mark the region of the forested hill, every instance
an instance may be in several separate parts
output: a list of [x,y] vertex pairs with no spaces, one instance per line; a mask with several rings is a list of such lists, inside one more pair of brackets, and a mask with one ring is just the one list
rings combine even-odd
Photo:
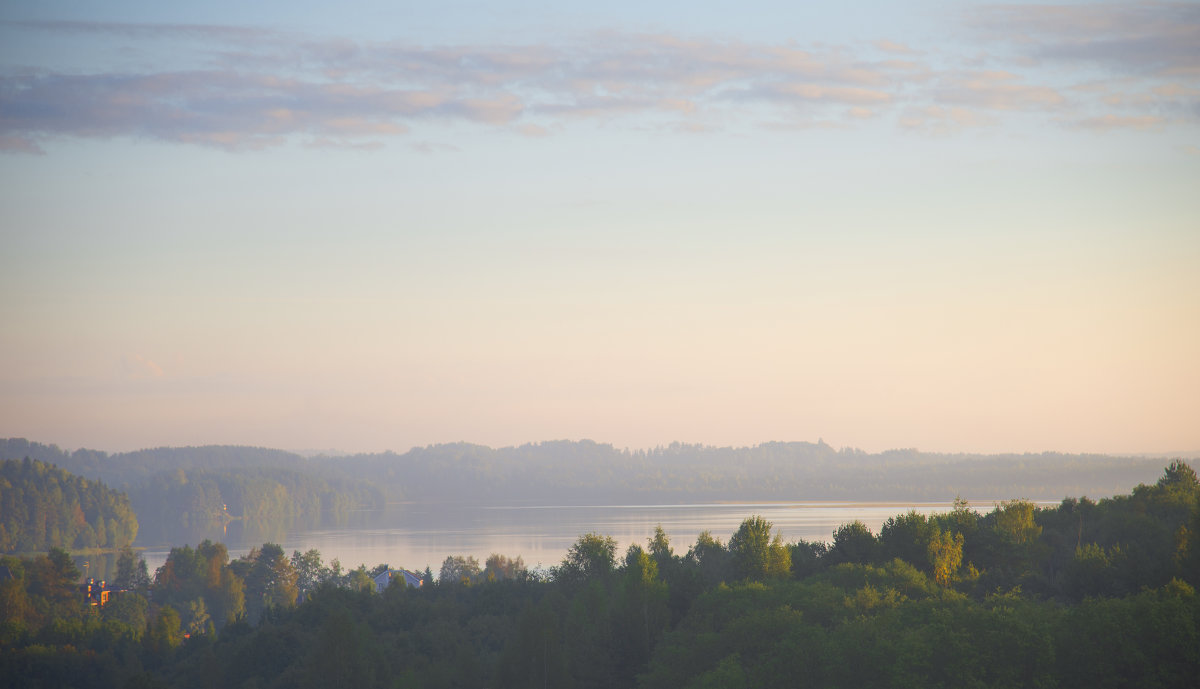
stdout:
[[20,459],[26,456],[61,467],[76,474],[114,486],[130,486],[145,480],[148,474],[202,469],[207,471],[261,467],[303,470],[306,464],[305,457],[280,450],[242,446],[212,446],[146,449],[124,453],[111,453],[90,449],[79,449],[68,453],[55,445],[29,441],[22,438],[0,439],[0,459]]
[[142,543],[173,543],[223,535],[231,523],[265,539],[277,538],[298,523],[313,526],[323,523],[342,523],[353,509],[383,507],[383,493],[365,481],[330,470],[328,463],[315,464],[303,457],[279,450],[232,446],[162,448],[115,454],[85,449],[67,453],[56,446],[16,439],[0,440],[0,459],[30,458],[53,464],[73,473],[120,487],[129,494],[129,499],[142,524]]
[[556,500],[623,502],[714,500],[731,501],[829,499],[866,500],[949,500],[957,496],[988,499],[1008,495],[1055,500],[1067,495],[1110,495],[1126,486],[1154,480],[1165,459],[1053,453],[989,455],[927,453],[909,449],[873,454],[854,449],[836,449],[823,442],[775,442],[740,448],[679,444],[634,452],[585,440],[544,442],[497,449],[465,443],[445,444],[413,449],[403,454],[385,453],[327,459],[333,466],[386,487],[407,499]]
[[[980,500],[1013,495],[1034,499],[1056,499],[1069,495],[1111,495],[1130,485],[1152,481],[1168,458],[1051,453],[1029,454],[938,454],[909,449],[870,453],[851,448],[837,449],[823,442],[773,442],[742,448],[676,444],[647,450],[625,450],[590,441],[550,441],[496,449],[468,443],[439,444],[407,451],[311,458],[279,450],[230,446],[163,448],[114,455],[94,450],[61,451],[57,446],[12,439],[0,441],[0,458],[36,458],[128,490],[136,506],[161,501],[166,488],[175,504],[200,501],[211,509],[230,502],[229,512],[241,515],[241,493],[260,495],[272,481],[311,506],[317,494],[324,510],[334,506],[378,504],[382,490],[393,500],[518,501],[555,500],[592,503],[715,500],[949,500],[958,495]],[[195,493],[203,486],[209,486],[203,499]],[[192,477],[202,482],[183,490]],[[144,493],[151,483],[156,486],[154,494]],[[223,499],[214,500],[213,486]]]
[[102,483],[90,481],[38,460],[0,460],[0,552],[41,551],[54,547],[75,548],[116,548],[130,545],[138,533],[138,522],[126,494],[110,489]]

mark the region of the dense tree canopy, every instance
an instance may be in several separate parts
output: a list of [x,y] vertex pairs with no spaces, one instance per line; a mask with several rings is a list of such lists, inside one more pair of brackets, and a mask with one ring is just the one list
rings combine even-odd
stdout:
[[776,534],[772,540],[772,524],[759,516],[754,516],[744,521],[730,539],[728,548],[732,557],[734,577],[738,579],[763,580],[769,578],[785,578],[791,574],[791,552],[784,544],[780,535]]
[[56,467],[28,459],[0,461],[0,552],[43,551],[51,547],[80,549],[91,548],[117,548],[130,545],[138,533],[138,521],[126,496],[99,483],[76,476]]

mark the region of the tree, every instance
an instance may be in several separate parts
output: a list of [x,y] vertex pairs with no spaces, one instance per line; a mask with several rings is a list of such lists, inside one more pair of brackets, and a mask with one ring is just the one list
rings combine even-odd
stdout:
[[245,613],[245,582],[228,567],[224,567],[221,572],[220,579],[215,598],[217,604],[213,606],[215,615],[226,623],[231,623],[242,617]]
[[183,640],[183,634],[180,617],[176,610],[168,605],[160,608],[145,640],[150,652],[164,659],[170,656],[173,650],[180,646]]
[[305,675],[306,683],[300,686],[323,687],[367,687],[380,685],[377,675],[377,660],[380,650],[368,626],[360,619],[355,619],[346,609],[336,608],[320,623],[318,634],[320,652],[311,654]]
[[771,536],[772,524],[760,516],[755,515],[743,521],[738,530],[730,539],[728,548],[731,555],[735,577],[739,579],[763,580],[769,578],[784,578],[790,575],[791,565],[791,552],[784,544],[780,535]]
[[205,634],[211,624],[210,617],[206,609],[204,598],[197,598],[187,604],[187,615],[188,621],[185,628],[187,633],[191,636],[197,636]]
[[136,592],[129,591],[115,594],[102,609],[102,615],[105,620],[116,622],[127,626],[135,639],[141,637],[146,627],[146,618],[149,607],[149,603],[144,596]]
[[483,578],[488,581],[517,579],[526,575],[527,571],[523,559],[519,556],[514,559],[493,552],[486,560]]
[[660,524],[655,527],[654,535],[648,541],[648,549],[650,554],[658,563],[661,568],[665,562],[671,561],[674,557],[674,553],[668,536]]
[[348,576],[348,585],[351,590],[371,593],[375,591],[375,587],[373,579],[367,572],[364,565],[360,565],[358,568],[350,572]]
[[1013,545],[1027,545],[1035,542],[1042,531],[1042,527],[1036,524],[1034,516],[1036,506],[1029,500],[1011,500],[1002,502],[997,507],[995,513],[995,529],[1002,539]]
[[829,559],[835,564],[842,563],[869,564],[875,562],[877,554],[878,543],[866,525],[861,520],[856,520],[850,523],[841,525],[833,534],[833,544],[829,552]]
[[297,575],[297,588],[302,593],[309,593],[320,584],[332,578],[334,574],[330,568],[323,565],[320,553],[317,549],[311,549],[303,553],[297,550],[291,555],[291,564]]
[[619,586],[614,597],[613,623],[614,627],[612,637],[618,661],[617,670],[620,676],[615,684],[633,686],[635,673],[649,662],[653,649],[669,625],[670,619],[667,585],[658,578],[658,562],[637,544],[633,544],[627,550]]
[[47,558],[52,566],[54,573],[59,577],[62,582],[69,584],[78,580],[81,574],[68,552],[60,548],[52,547],[47,554]]
[[952,534],[948,531],[939,531],[931,538],[927,548],[928,559],[931,565],[935,581],[943,587],[948,587],[962,562],[964,539],[961,533]]
[[253,619],[269,608],[278,607],[284,608],[295,606],[298,598],[297,575],[295,570],[279,545],[272,543],[266,543],[259,549],[254,550],[242,560],[241,569],[246,570],[245,578],[246,602],[247,611]]
[[802,539],[791,546],[792,573],[794,578],[801,579],[816,573],[826,564],[825,557],[829,551],[826,543],[821,541],[808,542]]
[[570,549],[560,566],[554,569],[554,578],[568,583],[581,582],[606,577],[614,571],[616,559],[616,540],[610,536],[603,536],[596,533],[589,533],[580,537]]
[[702,579],[710,586],[725,580],[727,576],[730,563],[730,555],[720,540],[712,536],[711,532],[705,530],[698,535],[696,544],[688,551],[687,560],[693,563],[699,569]]
[[119,554],[117,564],[117,574],[112,586],[118,589],[146,591],[149,587],[151,582],[145,560],[140,554],[136,554],[130,546],[125,546]]
[[477,559],[472,556],[449,556],[443,562],[439,575],[439,584],[461,583],[470,584],[479,580],[481,572]]
[[1159,487],[1171,489],[1181,489],[1194,491],[1200,488],[1200,482],[1194,469],[1184,461],[1177,459],[1172,461],[1164,471],[1164,475],[1156,482]]
[[917,567],[925,567],[929,560],[929,550],[931,542],[938,532],[937,524],[914,510],[910,510],[906,514],[889,518],[884,524],[878,539],[883,561],[899,558]]

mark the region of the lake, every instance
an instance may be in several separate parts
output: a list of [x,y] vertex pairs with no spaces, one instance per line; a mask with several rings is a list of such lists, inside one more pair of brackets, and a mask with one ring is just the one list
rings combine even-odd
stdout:
[[[482,506],[473,504],[437,503],[390,504],[386,509],[357,513],[346,527],[297,529],[268,539],[279,543],[285,552],[319,550],[325,563],[337,558],[345,569],[382,564],[418,571],[430,566],[436,576],[445,557],[454,555],[473,556],[482,564],[491,553],[522,557],[529,568],[559,565],[569,548],[585,533],[595,532],[616,538],[620,557],[631,543],[644,546],[658,524],[666,531],[677,554],[683,555],[705,529],[725,543],[747,516],[760,515],[772,523],[785,540],[832,541],[832,533],[842,524],[861,519],[876,535],[887,518],[913,510],[927,515],[951,511],[952,502],[845,502],[813,501],[807,502],[674,504],[654,505],[593,505],[589,506],[517,504]],[[262,538],[243,539],[233,530],[210,537],[225,542],[233,559],[264,543]],[[115,576],[115,555],[76,557],[76,561],[90,560],[90,574],[98,578]],[[148,546],[142,551],[151,574],[165,562],[171,545]],[[995,501],[971,501],[971,505],[982,514],[992,509]],[[1037,504],[1055,505],[1057,500]]]

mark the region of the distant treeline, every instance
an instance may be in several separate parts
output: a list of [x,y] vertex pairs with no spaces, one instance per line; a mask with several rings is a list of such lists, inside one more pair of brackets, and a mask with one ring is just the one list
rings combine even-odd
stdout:
[[646,450],[624,450],[591,441],[551,441],[497,449],[466,443],[433,445],[404,452],[309,458],[279,450],[232,446],[164,448],[112,454],[85,448],[68,453],[54,446],[11,438],[0,442],[0,459],[31,457],[126,491],[143,524],[143,542],[165,543],[223,537],[226,527],[237,528],[244,539],[277,538],[293,526],[345,521],[351,509],[381,507],[385,500],[504,502],[552,500],[592,504],[707,501],[808,500],[949,500],[958,495],[986,499],[1010,494],[1033,499],[1054,499],[1069,495],[1109,495],[1127,486],[1154,479],[1163,459],[1053,453],[984,455],[927,453],[909,449],[870,454],[856,449],[836,449],[823,442],[775,442],[740,448],[678,444]]
[[448,557],[436,582],[428,569],[416,589],[395,577],[381,595],[371,577],[389,570],[387,565],[344,572],[337,561],[325,565],[316,551],[290,555],[271,543],[231,562],[220,542],[176,547],[151,582],[131,551],[123,553],[117,583],[125,589],[102,609],[89,608],[73,584],[79,573],[62,550],[31,559],[0,558],[0,687],[77,687],[499,687],[688,689],[930,687],[1195,687],[1200,662],[1200,481],[1191,466],[1177,461],[1169,465],[1156,483],[1101,501],[1070,498],[1045,509],[1025,500],[1006,500],[984,515],[960,500],[948,514],[896,514],[874,535],[860,521],[841,525],[831,543],[784,542],[764,518],[749,516],[725,542],[708,532],[678,551],[663,529],[620,555],[612,536],[582,534],[556,568],[530,572],[516,559],[493,555],[484,570],[472,558]]
[[1010,495],[1054,500],[1069,495],[1109,495],[1141,482],[1150,481],[1161,470],[1163,459],[1053,453],[984,455],[927,453],[909,449],[870,454],[856,449],[836,449],[823,442],[774,442],[740,448],[679,444],[647,450],[625,450],[585,440],[542,442],[498,449],[465,443],[433,445],[398,454],[392,452],[325,459],[331,466],[389,488],[393,494],[410,500],[455,498],[484,501],[556,499],[605,503],[620,502],[842,499],[853,500],[950,500],[957,496],[992,498]]
[[78,549],[123,547],[132,543],[138,532],[138,521],[127,497],[121,492],[110,489],[101,482],[91,481],[39,461],[27,459],[0,461],[0,552],[29,552],[44,551],[52,547],[64,547]]

